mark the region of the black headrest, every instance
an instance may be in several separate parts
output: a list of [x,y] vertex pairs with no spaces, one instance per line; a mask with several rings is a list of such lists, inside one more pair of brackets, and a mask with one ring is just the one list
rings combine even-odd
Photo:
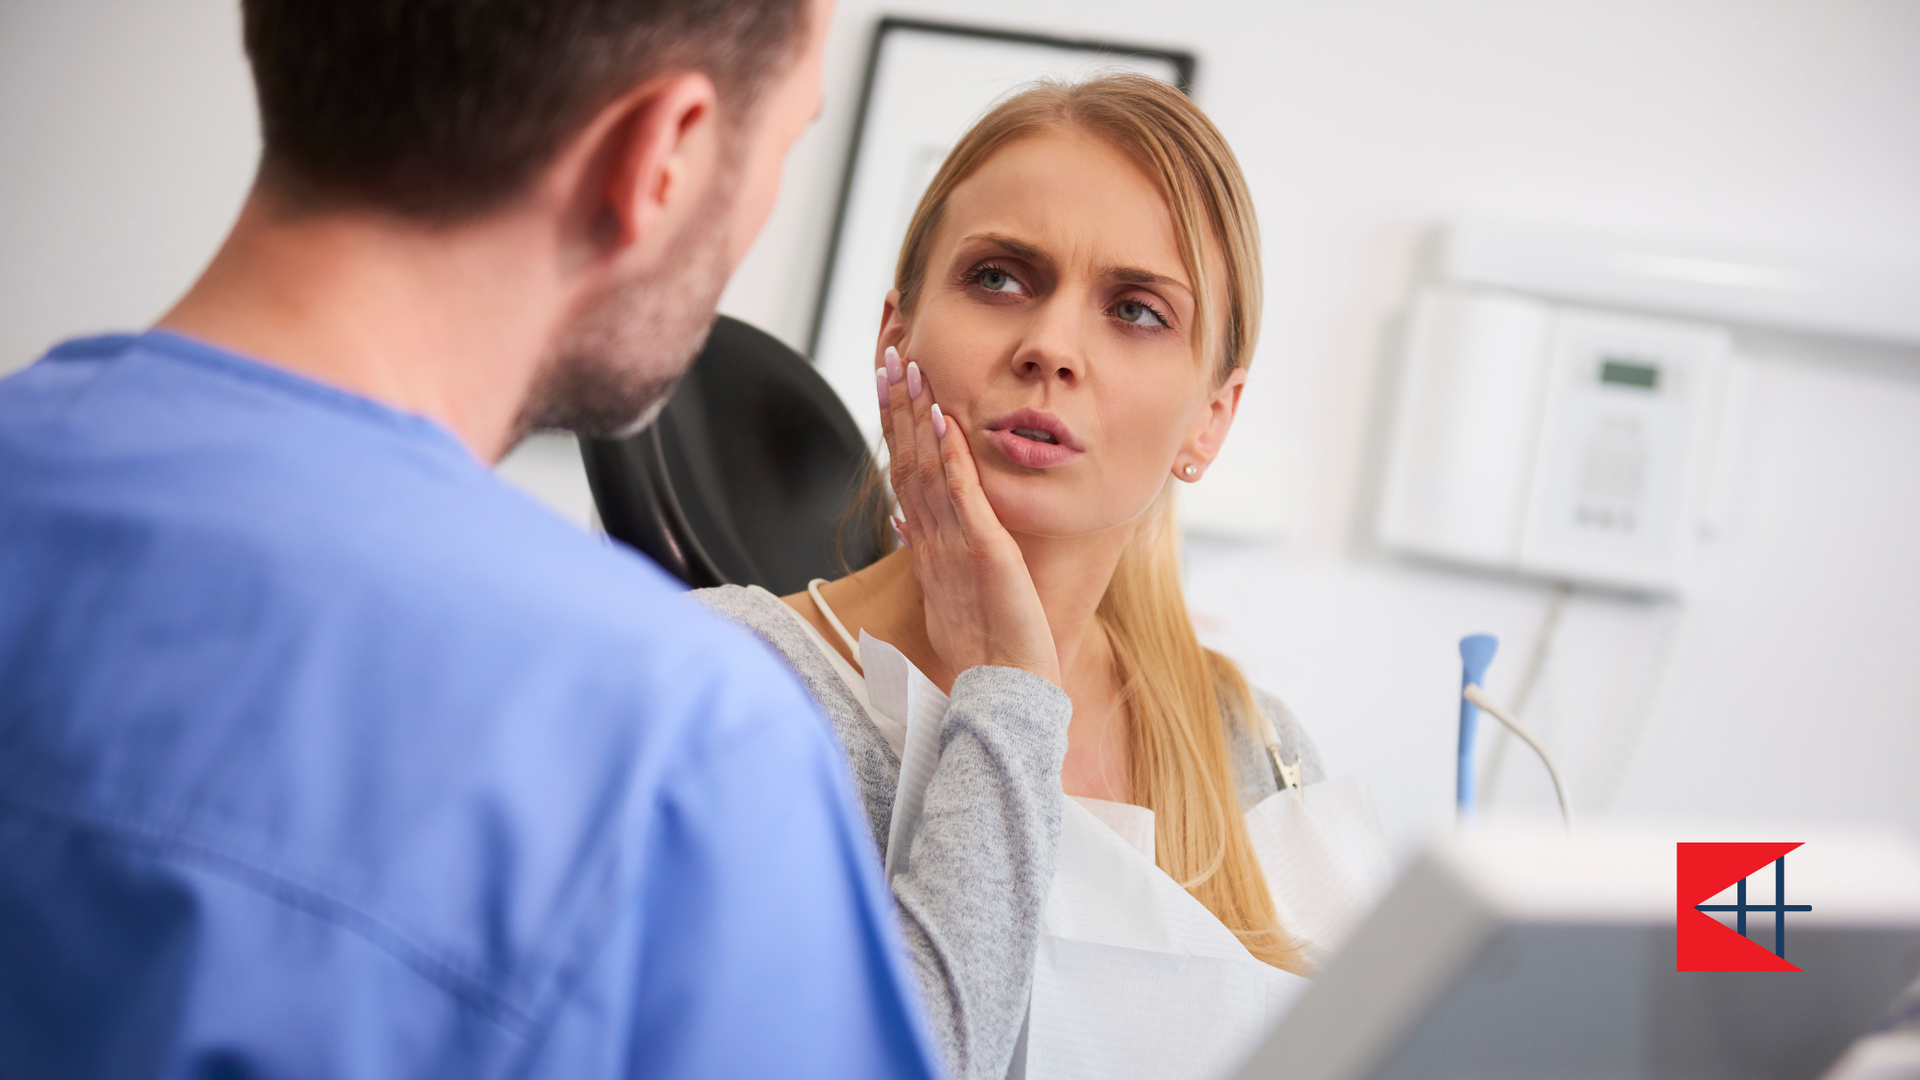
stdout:
[[609,535],[638,549],[691,587],[755,583],[779,595],[801,591],[813,577],[834,578],[872,562],[883,554],[877,501],[861,506],[841,529],[872,468],[870,451],[842,402],[806,359],[766,333],[730,317],[719,316],[702,351],[652,426],[636,435],[618,439],[581,438],[582,455],[600,518]]

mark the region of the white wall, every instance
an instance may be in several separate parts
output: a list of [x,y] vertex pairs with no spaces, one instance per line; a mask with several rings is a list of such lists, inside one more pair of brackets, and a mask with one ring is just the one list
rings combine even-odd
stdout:
[[[1401,849],[1449,819],[1457,636],[1485,628],[1503,636],[1491,689],[1512,694],[1550,595],[1544,587],[1406,565],[1372,554],[1365,539],[1367,477],[1379,445],[1378,376],[1423,238],[1439,220],[1471,212],[1872,259],[1911,260],[1920,241],[1920,7],[1905,0],[1687,0],[1191,2],[1172,7],[1129,0],[988,0],[966,3],[888,3],[887,12],[1186,46],[1202,55],[1200,98],[1236,145],[1254,187],[1266,239],[1268,317],[1246,412],[1217,487],[1273,497],[1286,527],[1260,543],[1197,542],[1189,554],[1194,603],[1206,634],[1299,709],[1337,768],[1367,772]],[[1920,351],[1743,333],[1741,348],[1759,358],[1749,446],[1727,534],[1712,557],[1707,588],[1684,608],[1576,592],[1569,602],[1527,713],[1569,763],[1582,805],[1625,818],[1726,817],[1791,824],[1890,824],[1920,834]],[[16,365],[65,332],[145,322],[182,288],[218,239],[249,177],[256,140],[229,1],[11,0],[0,14],[0,368]],[[841,0],[829,46],[828,111],[793,154],[779,207],[723,304],[796,345],[805,342],[876,1]],[[1495,810],[1532,816],[1548,805],[1535,768],[1516,754],[1503,764]]]
[[144,326],[171,305],[218,246],[250,183],[259,147],[251,88],[239,39],[238,4],[229,0],[7,0],[0,4],[0,373],[25,364],[58,340],[84,333]]

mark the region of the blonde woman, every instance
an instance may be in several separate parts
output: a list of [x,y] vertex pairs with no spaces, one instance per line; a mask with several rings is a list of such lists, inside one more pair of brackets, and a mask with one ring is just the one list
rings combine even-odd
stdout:
[[876,346],[876,381],[904,544],[870,567],[786,598],[736,586],[704,591],[700,599],[756,630],[793,664],[839,730],[883,854],[930,1012],[955,1077],[1212,1075],[1244,1053],[1303,981],[1314,945],[1281,921],[1247,816],[1283,786],[1322,778],[1315,750],[1283,705],[1252,690],[1232,663],[1198,643],[1181,595],[1172,509],[1174,487],[1201,478],[1222,448],[1240,399],[1262,308],[1257,228],[1241,172],[1222,136],[1186,97],[1153,79],[1115,75],[1076,85],[1040,84],[998,105],[955,146],[920,203],[905,237]]

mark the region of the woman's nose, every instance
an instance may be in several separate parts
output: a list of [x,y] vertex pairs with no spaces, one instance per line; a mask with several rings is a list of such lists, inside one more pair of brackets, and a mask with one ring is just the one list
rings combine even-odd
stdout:
[[1084,329],[1072,305],[1053,302],[1042,304],[1011,359],[1015,373],[1023,378],[1058,379],[1072,384],[1085,375]]

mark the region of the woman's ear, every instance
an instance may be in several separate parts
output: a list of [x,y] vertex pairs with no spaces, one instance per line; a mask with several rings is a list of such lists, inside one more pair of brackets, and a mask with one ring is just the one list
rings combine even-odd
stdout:
[[1173,472],[1176,477],[1187,482],[1197,481],[1219,454],[1235,418],[1247,375],[1245,367],[1237,367],[1196,413],[1194,425],[1174,463]]
[[875,353],[875,368],[882,366],[885,349],[891,346],[905,350],[903,344],[907,335],[905,319],[900,309],[900,295],[898,289],[890,289],[884,299],[882,318]]

